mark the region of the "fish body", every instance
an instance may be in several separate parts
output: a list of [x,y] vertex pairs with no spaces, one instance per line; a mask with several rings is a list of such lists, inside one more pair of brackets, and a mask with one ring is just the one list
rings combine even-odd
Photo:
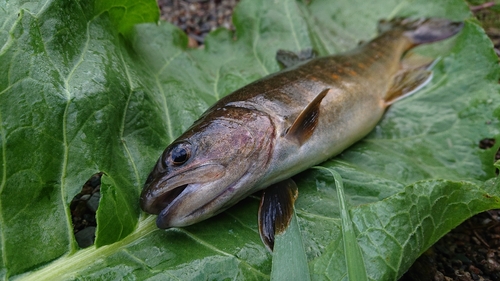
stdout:
[[147,212],[158,215],[157,225],[161,228],[182,227],[201,221],[223,211],[254,192],[279,183],[304,170],[338,154],[369,133],[381,119],[388,106],[395,100],[417,89],[430,80],[430,72],[423,66],[404,69],[401,62],[403,55],[414,46],[444,39],[460,31],[461,24],[439,19],[412,21],[398,19],[380,24],[380,36],[344,54],[315,58],[304,61],[256,81],[221,99],[210,108],[183,134],[164,151],[147,180],[141,195],[141,208]]

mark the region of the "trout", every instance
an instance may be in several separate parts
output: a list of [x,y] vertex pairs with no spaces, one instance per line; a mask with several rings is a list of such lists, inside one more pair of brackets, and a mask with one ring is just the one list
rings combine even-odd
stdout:
[[405,65],[404,54],[417,45],[443,40],[458,33],[462,27],[463,23],[434,18],[413,20],[397,18],[390,21],[380,21],[379,26],[379,36],[346,53],[316,58],[311,58],[284,51],[278,51],[277,60],[288,68],[251,83],[221,99],[206,111],[191,127],[164,150],[147,179],[140,197],[141,208],[147,213],[158,214],[157,223],[158,228],[184,227],[199,222],[220,213],[254,192],[264,189],[259,210],[259,231],[264,244],[272,251],[275,235],[286,228],[293,212],[293,204],[298,195],[296,186],[290,177],[338,154],[369,133],[381,119],[389,105],[399,99],[415,92],[426,84],[432,76],[427,63],[422,65]]

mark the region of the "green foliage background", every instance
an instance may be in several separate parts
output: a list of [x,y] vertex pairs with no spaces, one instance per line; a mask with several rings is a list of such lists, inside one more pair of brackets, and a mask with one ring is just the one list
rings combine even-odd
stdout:
[[[269,279],[272,258],[261,244],[257,231],[257,200],[251,197],[219,216],[187,228],[164,231],[156,229],[153,218],[140,212],[138,198],[142,184],[161,151],[210,105],[237,88],[279,69],[274,57],[278,49],[297,51],[311,46],[322,55],[344,51],[376,35],[376,24],[379,19],[397,16],[436,17],[464,20],[471,16],[467,5],[459,0],[434,1],[430,0],[331,1],[317,0],[306,3],[289,0],[243,0],[234,12],[235,34],[223,29],[210,33],[204,50],[188,50],[186,35],[169,24],[158,21],[158,12],[155,1],[0,1],[0,175],[0,278],[5,279],[61,280],[122,279]],[[435,69],[433,82],[419,93],[392,106],[382,121],[370,135],[339,156],[322,165],[342,174],[351,210],[351,215],[369,278],[373,280],[395,279],[405,272],[418,255],[452,228],[475,213],[500,206],[500,184],[494,173],[493,156],[499,145],[500,96],[498,87],[499,67],[490,41],[474,20],[467,20],[464,29],[456,38],[425,48],[422,52],[443,57]],[[307,171],[296,176],[300,194],[295,206],[313,279],[345,279],[346,273],[338,205],[332,179],[318,171]],[[79,250],[73,238],[69,203],[87,179],[97,171],[106,172],[101,189],[96,246]],[[495,138],[498,145],[488,150],[480,150],[477,143],[485,137]]]

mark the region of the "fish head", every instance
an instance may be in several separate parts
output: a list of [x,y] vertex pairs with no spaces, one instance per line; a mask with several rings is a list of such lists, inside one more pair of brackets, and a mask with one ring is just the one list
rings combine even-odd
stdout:
[[264,116],[248,112],[248,109],[230,109],[231,113],[227,112],[219,112],[204,116],[184,134],[167,147],[158,160],[144,185],[140,200],[142,209],[146,212],[153,214],[158,214],[157,223],[158,228],[182,227],[201,221],[225,210],[253,192],[252,188],[263,170],[269,149],[270,138],[265,131],[270,131],[269,120]]

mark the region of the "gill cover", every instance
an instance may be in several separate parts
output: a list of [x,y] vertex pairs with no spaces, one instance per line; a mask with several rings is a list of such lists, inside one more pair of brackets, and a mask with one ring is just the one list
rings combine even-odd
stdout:
[[158,214],[157,225],[161,228],[177,227],[186,226],[208,218],[223,211],[251,193],[259,174],[265,172],[265,168],[272,145],[273,128],[269,118],[265,115],[250,109],[238,107],[213,108],[199,120],[185,133],[165,149],[149,176],[144,186],[141,196],[141,208],[146,212],[153,214]]

